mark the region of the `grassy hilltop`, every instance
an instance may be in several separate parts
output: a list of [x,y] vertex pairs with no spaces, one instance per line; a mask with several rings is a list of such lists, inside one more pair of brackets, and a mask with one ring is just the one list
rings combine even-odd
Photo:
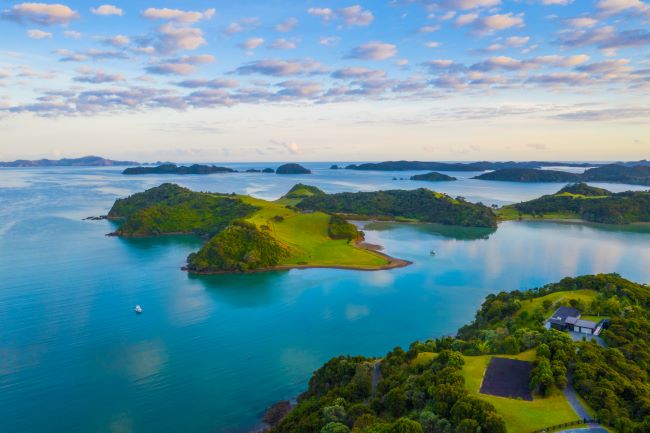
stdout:
[[613,193],[605,189],[593,187],[583,183],[569,184],[556,193],[521,203],[505,206],[498,210],[499,217],[504,220],[543,218],[541,219],[580,219],[591,222],[611,224],[625,224],[639,222],[650,222],[650,191],[629,191],[618,193]]

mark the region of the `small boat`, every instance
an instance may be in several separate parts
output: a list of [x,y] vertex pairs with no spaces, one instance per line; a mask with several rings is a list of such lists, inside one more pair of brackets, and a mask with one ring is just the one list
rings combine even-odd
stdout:
[[135,313],[140,314],[144,311],[143,310],[141,306],[140,305],[136,305],[134,309]]
[[433,250],[431,250],[430,253],[430,255],[435,256],[436,254],[437,253]]

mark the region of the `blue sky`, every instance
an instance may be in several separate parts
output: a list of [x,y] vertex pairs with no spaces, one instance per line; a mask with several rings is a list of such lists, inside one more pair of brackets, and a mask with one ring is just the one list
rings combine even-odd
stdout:
[[26,3],[0,1],[0,158],[76,156],[92,153],[115,157],[206,161],[253,160],[499,159],[634,159],[650,156],[650,3],[641,0],[394,0],[366,2],[316,1],[150,1],[103,3],[98,2]]

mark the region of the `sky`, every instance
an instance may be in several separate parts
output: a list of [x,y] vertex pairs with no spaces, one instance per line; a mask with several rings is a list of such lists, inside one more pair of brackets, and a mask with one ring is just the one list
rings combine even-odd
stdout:
[[116,2],[70,1],[63,3],[16,2],[0,0],[0,159],[75,157],[92,154],[118,159],[190,162],[266,161],[368,161],[401,159],[455,161],[488,160],[634,160],[650,157],[650,0],[510,0],[238,1],[149,0]]

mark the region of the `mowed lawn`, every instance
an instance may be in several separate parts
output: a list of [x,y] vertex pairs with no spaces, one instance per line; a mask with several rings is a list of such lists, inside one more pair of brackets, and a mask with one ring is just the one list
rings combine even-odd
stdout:
[[[337,266],[356,268],[372,269],[386,265],[389,261],[384,257],[374,252],[359,248],[346,240],[335,240],[330,238],[327,233],[330,216],[322,212],[300,213],[286,207],[284,202],[270,202],[246,196],[239,196],[245,202],[262,208],[246,220],[255,224],[259,227],[265,225],[269,227],[271,234],[291,251],[291,256],[283,260],[282,264],[289,265]],[[275,220],[274,216],[280,216],[284,219],[280,221]]]
[[[463,369],[467,389],[474,395],[493,404],[506,423],[508,433],[528,433],[549,426],[576,420],[577,416],[561,393],[545,398],[534,397],[533,401],[520,400],[481,394],[479,392],[483,376],[490,360],[494,355],[484,355],[482,356],[464,356],[465,362]],[[501,357],[529,361],[533,361],[535,357],[534,351],[530,350],[517,355],[495,355]]]

